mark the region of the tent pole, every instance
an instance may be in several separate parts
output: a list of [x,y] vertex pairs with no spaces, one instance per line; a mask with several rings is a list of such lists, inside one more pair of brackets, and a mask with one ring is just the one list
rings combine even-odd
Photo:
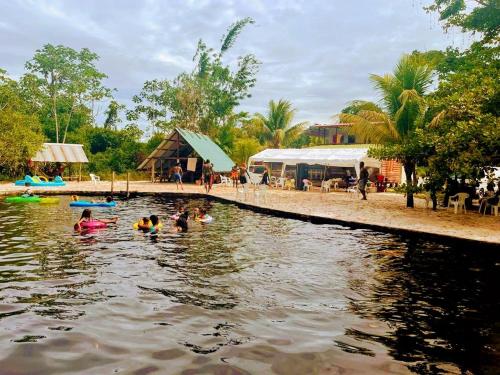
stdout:
[[153,184],[155,180],[154,176],[155,178],[155,166],[156,160],[154,159],[152,159],[151,177],[151,181]]

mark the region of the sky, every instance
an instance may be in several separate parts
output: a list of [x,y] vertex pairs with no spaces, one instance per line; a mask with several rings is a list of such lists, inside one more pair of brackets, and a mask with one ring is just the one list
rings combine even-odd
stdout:
[[99,55],[98,68],[109,76],[104,84],[116,90],[114,94],[116,100],[132,108],[131,97],[138,93],[146,79],[172,79],[182,71],[191,71],[197,41],[201,38],[210,46],[217,48],[228,26],[236,20],[249,16],[256,22],[244,29],[233,49],[226,56],[226,63],[234,64],[238,56],[252,52],[262,63],[257,78],[257,84],[251,91],[252,97],[241,102],[240,110],[265,113],[269,100],[286,99],[291,101],[296,111],[296,120],[314,123],[328,123],[350,101],[356,99],[379,100],[369,80],[369,74],[383,74],[391,72],[401,55],[416,50],[445,49],[448,45],[463,48],[468,42],[460,32],[444,33],[435,15],[426,13],[422,8],[430,1],[420,0],[148,0],[141,1],[122,0],[61,0],[0,0],[0,66],[15,78],[24,73],[24,63],[32,57],[35,51],[47,43],[64,45],[77,49],[86,47]]

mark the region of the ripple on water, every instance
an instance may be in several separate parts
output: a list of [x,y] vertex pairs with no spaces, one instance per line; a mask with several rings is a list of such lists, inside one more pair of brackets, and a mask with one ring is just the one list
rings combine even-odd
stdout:
[[[498,373],[500,298],[498,294],[500,255],[490,249],[473,249],[334,225],[319,225],[263,215],[241,210],[234,206],[197,199],[140,198],[122,202],[114,209],[93,210],[96,217],[119,216],[118,224],[105,230],[82,234],[73,233],[72,225],[81,213],[68,207],[69,197],[61,197],[60,205],[0,205],[0,372],[21,374],[104,373],[252,374],[257,373],[294,374],[319,373],[441,373],[449,372]],[[211,226],[192,223],[188,233],[171,233],[166,227],[157,237],[132,230],[132,224],[140,217],[156,213],[166,221],[180,203],[190,209],[204,205],[215,219]]]

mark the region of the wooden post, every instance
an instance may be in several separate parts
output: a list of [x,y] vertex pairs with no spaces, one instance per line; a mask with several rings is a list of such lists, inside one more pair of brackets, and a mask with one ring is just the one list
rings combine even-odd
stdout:
[[115,177],[115,173],[113,170],[112,174],[111,189],[111,195],[115,194],[114,193],[114,187]]
[[130,174],[131,173],[127,172],[127,176],[126,189],[126,197],[129,198],[129,186]]
[[154,159],[152,159],[151,176],[151,182],[154,183],[155,177],[155,166],[156,160]]
[[81,174],[82,168],[82,163],[79,163],[79,175],[78,182],[81,182],[82,172]]

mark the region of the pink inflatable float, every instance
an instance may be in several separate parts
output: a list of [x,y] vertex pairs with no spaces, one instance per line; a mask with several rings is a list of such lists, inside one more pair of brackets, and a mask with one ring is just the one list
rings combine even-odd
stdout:
[[107,226],[107,224],[101,221],[97,220],[93,220],[91,221],[84,221],[80,223],[80,226],[84,229],[95,229],[106,228]]

